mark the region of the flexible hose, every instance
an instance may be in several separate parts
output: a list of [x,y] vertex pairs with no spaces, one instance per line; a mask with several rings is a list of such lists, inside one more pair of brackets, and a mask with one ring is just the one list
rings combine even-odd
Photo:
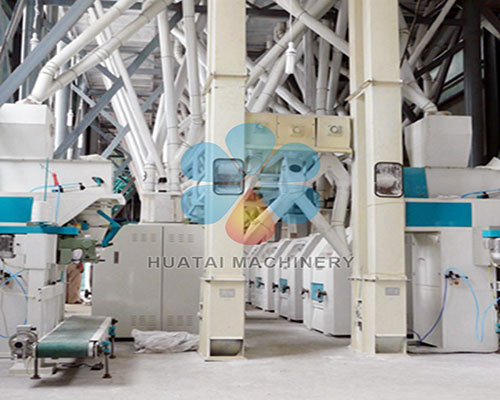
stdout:
[[[483,343],[484,339],[486,317],[489,311],[500,301],[500,297],[494,301],[481,313],[477,295],[468,277],[460,268],[454,267],[445,270],[445,279],[447,279],[446,275],[450,272],[454,271],[459,273],[460,277],[462,277],[472,295],[475,307],[475,338],[478,343]],[[413,331],[419,339],[419,345],[421,345],[426,338],[433,332],[441,320],[445,310],[448,286],[445,282],[445,287],[441,309],[437,319],[429,331],[425,335],[421,336],[415,331]]]
[[[8,269],[5,266],[5,262],[2,268],[2,269],[11,275],[7,280],[0,285],[0,289],[13,279],[14,279],[17,284],[20,288],[25,298],[27,304],[28,302],[28,298],[27,293],[24,287],[20,281],[19,282],[18,275],[19,275],[24,271],[22,270],[19,271],[14,274]],[[7,339],[8,339],[8,336],[2,335],[0,333],[0,338]],[[26,315],[23,324],[27,324],[27,318]]]
[[492,190],[487,190],[481,191],[471,192],[461,195],[461,198],[466,198],[473,195],[479,195],[491,193],[496,193],[500,192],[500,189],[490,189]]
[[[447,296],[448,288],[447,276],[444,277],[445,281],[445,286],[442,304],[439,314],[436,320],[432,326],[427,333],[424,334],[419,340],[419,345],[422,345],[423,341],[433,332],[441,320],[445,309]],[[415,332],[417,336],[418,338],[419,334]]]
[[479,321],[480,311],[479,302],[477,296],[473,287],[468,277],[461,269],[456,267],[451,267],[453,268],[448,268],[445,272],[445,274],[449,272],[454,271],[458,272],[463,279],[464,277],[464,280],[470,291],[473,297],[476,312],[475,321],[475,336],[476,340],[480,343],[482,343],[481,337],[480,337],[478,328],[479,326]]

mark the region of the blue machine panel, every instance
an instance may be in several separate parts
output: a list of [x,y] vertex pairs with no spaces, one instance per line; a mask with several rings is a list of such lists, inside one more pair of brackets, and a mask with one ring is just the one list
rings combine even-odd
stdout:
[[482,233],[483,238],[499,238],[500,236],[500,230],[494,229],[496,230],[484,230]]
[[471,204],[467,202],[462,203],[452,202],[406,202],[406,226],[411,227],[472,227],[472,211]]
[[79,228],[72,226],[65,226],[61,227],[57,226],[41,225],[26,225],[24,226],[0,226],[0,234],[49,234],[60,235],[79,236]]
[[262,277],[256,277],[255,282],[255,287],[258,289],[264,289],[265,285]]
[[323,302],[324,299],[323,298],[320,294],[321,293],[324,291],[324,284],[320,283],[312,283],[311,286],[311,297],[313,301],[322,302]]
[[0,223],[25,223],[31,221],[31,214],[33,202],[33,197],[0,197]]
[[286,279],[280,278],[279,283],[279,287],[280,293],[284,293],[286,290],[284,289],[288,287],[288,280]]
[[404,196],[408,198],[428,198],[428,190],[426,178],[426,168],[415,168],[405,167],[404,170],[404,177],[403,181],[404,187]]

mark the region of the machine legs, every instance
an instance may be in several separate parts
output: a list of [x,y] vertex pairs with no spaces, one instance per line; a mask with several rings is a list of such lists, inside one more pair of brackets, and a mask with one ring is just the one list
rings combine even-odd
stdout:
[[109,372],[109,359],[111,352],[111,344],[109,341],[105,341],[101,343],[101,345],[105,358],[104,362],[105,368],[105,372],[102,378],[104,379],[108,379],[112,378],[112,377]]
[[112,320],[112,324],[109,328],[109,335],[111,346],[110,360],[116,358],[115,353],[115,347],[116,329],[115,324],[119,321],[113,318]]
[[37,351],[36,346],[35,344],[34,353],[34,372],[32,377],[30,378],[33,380],[37,380],[41,379],[39,375],[39,360],[37,356]]
[[108,379],[112,378],[112,377],[109,372],[109,355],[107,354],[105,354],[105,372],[103,376],[103,379]]

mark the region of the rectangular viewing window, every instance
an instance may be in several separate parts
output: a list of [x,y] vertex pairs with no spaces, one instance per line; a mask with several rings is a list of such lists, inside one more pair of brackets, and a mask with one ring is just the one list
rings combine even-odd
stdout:
[[214,162],[214,193],[221,195],[241,195],[244,191],[244,180],[245,176],[244,171],[244,164],[242,160],[238,159],[216,159]]

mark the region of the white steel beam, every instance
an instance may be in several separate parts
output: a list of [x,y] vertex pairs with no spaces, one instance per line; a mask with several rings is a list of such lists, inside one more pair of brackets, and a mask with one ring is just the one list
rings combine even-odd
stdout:
[[[245,67],[246,51],[246,2],[242,0],[208,0],[208,68],[209,72],[206,141],[219,145],[228,153],[225,141],[226,134],[233,128],[245,122],[245,87],[246,71]],[[226,231],[226,223],[233,210],[216,223],[206,226],[205,247],[205,258],[213,257],[220,265],[208,267],[202,280],[202,301],[200,331],[200,353],[207,360],[219,360],[239,358],[243,357],[244,339],[244,276],[242,268],[233,268],[232,259],[243,257],[243,246],[231,239]],[[214,168],[211,163],[205,168]]]
[[404,200],[400,198],[383,198],[376,195],[374,190],[375,178],[375,165],[380,162],[402,163],[401,114],[401,87],[399,67],[398,0],[349,0],[349,9],[351,110],[354,120],[353,211],[354,233],[354,251],[353,292],[352,345],[354,349],[370,354],[387,353],[406,353],[406,283],[404,261]]

